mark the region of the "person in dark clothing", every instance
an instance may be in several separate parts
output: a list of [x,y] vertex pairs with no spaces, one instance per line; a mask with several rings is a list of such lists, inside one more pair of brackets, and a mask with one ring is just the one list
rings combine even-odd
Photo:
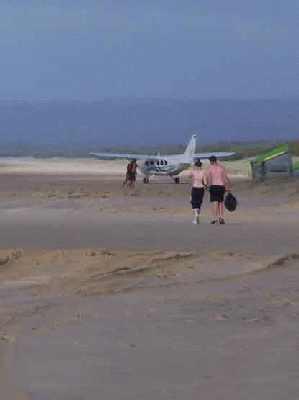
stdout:
[[135,186],[137,171],[137,161],[134,159],[128,163],[127,168],[126,177],[124,182],[123,185],[131,188]]

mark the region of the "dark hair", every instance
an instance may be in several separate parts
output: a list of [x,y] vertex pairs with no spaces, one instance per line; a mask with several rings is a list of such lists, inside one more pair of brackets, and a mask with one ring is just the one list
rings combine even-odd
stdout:
[[201,167],[202,165],[202,163],[200,159],[199,158],[195,160],[194,165],[197,167]]
[[217,157],[213,155],[210,157],[209,158],[210,163],[216,163],[217,161]]

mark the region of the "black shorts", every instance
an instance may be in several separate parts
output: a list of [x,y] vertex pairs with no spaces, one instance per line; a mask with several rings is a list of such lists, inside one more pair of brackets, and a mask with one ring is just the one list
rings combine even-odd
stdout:
[[223,203],[224,201],[225,190],[225,186],[216,185],[212,185],[211,187],[210,185],[210,202],[216,202]]
[[191,197],[191,201],[192,209],[200,209],[201,207],[204,195],[204,188],[200,188],[194,187],[192,188]]

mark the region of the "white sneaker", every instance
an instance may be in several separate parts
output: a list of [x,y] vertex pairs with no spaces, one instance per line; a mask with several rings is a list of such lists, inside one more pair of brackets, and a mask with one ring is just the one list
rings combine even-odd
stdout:
[[198,215],[192,222],[192,223],[197,225],[198,224],[200,223],[200,220]]

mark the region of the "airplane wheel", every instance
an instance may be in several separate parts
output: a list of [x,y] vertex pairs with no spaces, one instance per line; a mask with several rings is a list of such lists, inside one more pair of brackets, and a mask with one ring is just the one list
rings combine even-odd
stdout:
[[149,178],[145,177],[144,176],[143,183],[145,184],[149,184]]
[[176,184],[180,184],[180,179],[181,178],[178,177],[174,178],[175,185]]

